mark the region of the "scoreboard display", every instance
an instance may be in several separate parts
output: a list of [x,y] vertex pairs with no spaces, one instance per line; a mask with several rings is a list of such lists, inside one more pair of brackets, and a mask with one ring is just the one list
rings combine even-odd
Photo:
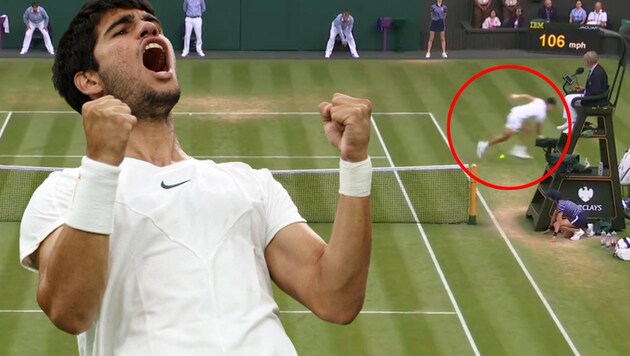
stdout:
[[588,51],[593,51],[600,52],[601,44],[601,34],[598,26],[582,25],[581,26],[563,23],[548,23],[536,20],[530,22],[529,26],[528,35],[529,50],[536,52],[543,52],[577,54],[583,54]]

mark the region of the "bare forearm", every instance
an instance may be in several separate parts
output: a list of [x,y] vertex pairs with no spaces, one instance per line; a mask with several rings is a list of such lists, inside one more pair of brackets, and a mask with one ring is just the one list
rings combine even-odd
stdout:
[[53,246],[46,264],[40,271],[40,281],[38,291],[38,302],[50,319],[62,330],[75,334],[83,331],[91,325],[97,314],[107,282],[109,237],[102,235],[97,235],[77,230],[64,226],[61,231]]
[[513,94],[511,97],[514,99],[523,99],[531,101],[535,99],[535,98],[530,95],[526,94]]
[[340,195],[334,226],[329,243],[320,261],[320,273],[317,285],[319,295],[325,300],[327,305],[336,305],[340,311],[356,315],[362,307],[366,288],[371,249],[371,220],[370,201],[369,197],[362,198],[348,197]]

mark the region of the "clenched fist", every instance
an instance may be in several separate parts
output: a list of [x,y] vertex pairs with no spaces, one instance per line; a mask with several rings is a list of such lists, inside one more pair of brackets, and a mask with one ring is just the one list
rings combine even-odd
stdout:
[[82,108],[83,123],[86,136],[87,148],[86,154],[90,159],[111,165],[118,166],[123,160],[130,134],[137,122],[136,117],[131,114],[131,110],[126,104],[110,95],[109,95],[85,103]]
[[370,125],[372,105],[370,101],[366,99],[355,98],[342,94],[337,93],[333,95],[332,103],[325,102],[319,103],[319,110],[324,126],[325,133],[329,143],[340,151],[340,155],[343,160],[350,162],[358,162],[367,159],[368,155],[368,146],[370,135]]

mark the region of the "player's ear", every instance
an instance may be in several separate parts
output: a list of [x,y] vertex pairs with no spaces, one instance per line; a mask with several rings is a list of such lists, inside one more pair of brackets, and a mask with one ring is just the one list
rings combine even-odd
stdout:
[[82,93],[88,96],[92,96],[101,94],[104,88],[101,80],[97,73],[93,71],[82,71],[75,74],[74,79],[74,83],[78,90]]

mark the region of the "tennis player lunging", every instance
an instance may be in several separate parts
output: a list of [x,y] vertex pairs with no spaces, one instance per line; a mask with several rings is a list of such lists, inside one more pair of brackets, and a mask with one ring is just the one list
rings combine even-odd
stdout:
[[371,247],[370,197],[371,166],[367,151],[370,132],[371,102],[335,93],[331,103],[321,103],[319,107],[327,140],[340,151],[340,195],[330,241],[327,245],[304,221],[285,190],[267,170],[255,170],[242,163],[221,164],[193,159],[179,147],[171,111],[180,98],[174,52],[150,4],[144,0],[93,0],[84,5],[60,41],[53,69],[54,87],[82,117],[88,149],[79,168],[54,173],[36,190],[25,212],[20,231],[20,261],[25,267],[39,271],[38,303],[56,327],[78,336],[80,355],[296,355],[296,351],[280,323],[278,307],[273,298],[272,281],[326,322],[348,324],[358,315],[364,300]]
[[[506,126],[503,133],[488,141],[479,141],[477,147],[477,154],[480,159],[489,147],[506,141],[512,137],[513,135],[522,131],[528,135],[528,131],[524,126],[526,121],[533,118],[536,122],[536,127],[537,135],[541,135],[541,125],[547,117],[547,113],[552,110],[556,104],[556,100],[550,97],[545,100],[525,94],[513,94],[509,97],[513,99],[525,99],[530,103],[513,107],[508,115]],[[515,145],[511,150],[510,154],[516,157],[523,158],[531,158],[524,145]]]

